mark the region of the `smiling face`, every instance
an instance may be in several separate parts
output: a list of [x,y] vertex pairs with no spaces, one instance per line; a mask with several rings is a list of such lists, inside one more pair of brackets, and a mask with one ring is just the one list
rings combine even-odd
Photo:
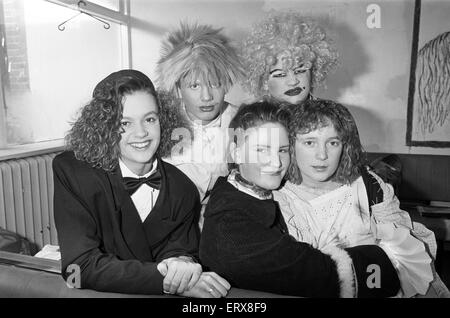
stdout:
[[257,185],[262,188],[269,190],[273,190],[278,188],[286,172],[290,162],[289,149],[289,142],[287,130],[283,126],[278,123],[266,123],[255,128],[248,129],[245,133],[245,140],[236,150],[236,162],[239,166],[239,170],[243,178]]
[[281,102],[287,102],[293,104],[298,104],[307,99],[311,89],[311,62],[289,63],[286,62],[287,57],[284,53],[277,56],[277,63],[271,66],[267,82],[267,86],[270,96]]
[[158,105],[154,96],[145,91],[139,91],[123,96],[123,117],[121,124],[123,131],[121,135],[121,139],[119,144],[121,156],[121,159],[129,169],[138,175],[142,175],[150,171],[153,162],[153,158],[160,141],[160,127]]
[[206,124],[217,118],[222,110],[224,103],[224,98],[226,91],[224,86],[219,83],[215,84],[209,83],[200,77],[192,82],[181,80],[181,84],[178,92],[184,103],[187,114],[191,120],[197,120],[202,122],[202,124]]
[[329,184],[333,182],[331,179],[337,170],[339,165],[343,147],[341,140],[332,123],[305,134],[297,134],[295,145],[295,155],[298,167],[301,173],[302,181],[306,186],[323,189],[328,187]]

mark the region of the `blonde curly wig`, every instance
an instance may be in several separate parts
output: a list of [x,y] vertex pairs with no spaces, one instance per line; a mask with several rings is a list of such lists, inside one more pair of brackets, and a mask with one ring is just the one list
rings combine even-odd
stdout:
[[270,12],[266,18],[253,26],[248,36],[243,42],[239,53],[241,60],[247,72],[247,77],[243,84],[248,91],[256,96],[267,96],[268,92],[265,83],[268,79],[270,67],[277,63],[277,57],[281,52],[289,56],[284,62],[284,67],[291,68],[300,62],[311,65],[311,87],[316,87],[324,81],[328,73],[338,65],[338,54],[324,30],[314,20],[306,18],[295,12]]

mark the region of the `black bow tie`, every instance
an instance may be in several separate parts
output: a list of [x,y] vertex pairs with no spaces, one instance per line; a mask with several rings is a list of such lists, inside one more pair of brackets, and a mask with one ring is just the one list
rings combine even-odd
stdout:
[[124,177],[123,180],[124,185],[130,196],[131,195],[144,183],[151,187],[159,190],[161,186],[161,175],[159,169],[157,169],[154,173],[149,176],[145,178],[140,178]]

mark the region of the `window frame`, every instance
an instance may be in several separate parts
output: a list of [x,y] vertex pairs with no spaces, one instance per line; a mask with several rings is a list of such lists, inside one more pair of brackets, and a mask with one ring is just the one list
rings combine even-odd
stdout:
[[[123,40],[122,44],[122,55],[124,58],[124,63],[125,67],[131,67],[132,63],[130,13],[130,0],[119,0],[119,10],[116,11],[88,1],[84,0],[86,6],[78,7],[78,0],[43,0],[51,3],[69,8],[74,10],[74,14],[78,11],[84,12],[95,16],[109,22],[120,24],[121,36]],[[21,145],[7,145],[7,135],[6,108],[3,90],[3,84],[0,77],[0,161],[15,158],[24,157],[38,153],[41,154],[64,148],[64,138],[42,142],[37,142]]]

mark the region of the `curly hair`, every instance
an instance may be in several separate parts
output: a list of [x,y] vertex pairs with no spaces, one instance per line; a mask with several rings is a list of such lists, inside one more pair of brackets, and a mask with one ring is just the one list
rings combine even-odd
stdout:
[[207,83],[214,84],[220,84],[224,86],[226,92],[236,82],[242,79],[245,73],[243,67],[238,58],[236,51],[231,45],[227,37],[220,33],[222,29],[216,29],[208,25],[202,25],[194,24],[190,25],[181,23],[180,28],[168,34],[166,39],[162,43],[160,59],[157,64],[156,71],[158,75],[158,87],[172,93],[176,93],[176,89],[179,85],[180,80],[184,80],[191,84],[200,77]]
[[338,65],[338,54],[331,41],[327,36],[325,32],[314,20],[302,17],[300,14],[293,12],[279,12],[271,11],[265,19],[253,26],[247,38],[243,41],[239,54],[242,62],[247,71],[247,77],[243,84],[248,91],[258,97],[268,95],[267,87],[264,87],[269,75],[270,67],[277,63],[277,56],[281,53],[287,54],[288,58],[284,67],[290,67],[294,66],[301,61],[311,66],[311,86],[315,87],[323,83],[328,73]]
[[[274,104],[267,101],[259,101],[257,102],[241,106],[229,124],[229,128],[233,129],[235,133],[230,139],[230,143],[233,142],[237,144],[243,140],[238,138],[238,131],[245,131],[251,128],[257,127],[266,123],[278,123],[285,127],[288,131],[290,114],[287,110],[281,108]],[[229,163],[229,170],[237,168],[237,163]]]
[[301,173],[298,167],[295,152],[295,146],[297,134],[306,134],[317,129],[328,126],[333,125],[343,145],[342,153],[338,167],[331,180],[343,184],[349,184],[356,180],[361,174],[361,170],[367,164],[366,160],[366,156],[361,144],[358,131],[357,126],[353,117],[346,107],[333,101],[323,100],[307,100],[299,107],[293,107],[289,108],[291,119],[289,126],[289,136],[291,148],[291,163],[288,170],[287,179],[296,185],[302,183]]
[[79,160],[84,161],[96,168],[101,168],[107,171],[111,171],[115,169],[118,164],[120,153],[119,143],[121,139],[122,128],[121,124],[123,109],[122,101],[124,96],[137,91],[146,91],[158,100],[156,92],[152,82],[147,76],[140,72],[135,70],[122,70],[109,75],[97,84],[93,92],[93,96],[90,102],[82,108],[80,116],[73,124],[65,139],[68,150],[73,150],[75,157]]
[[[184,141],[184,138],[191,138],[186,142],[193,143],[194,132],[191,123],[183,113],[183,109],[181,106],[181,100],[172,93],[162,90],[157,90],[160,106],[160,121],[162,129],[161,130],[160,145],[158,149],[158,153],[161,158],[171,157],[171,152],[177,143]],[[182,134],[176,135],[176,129],[180,128],[184,128],[188,136]]]

